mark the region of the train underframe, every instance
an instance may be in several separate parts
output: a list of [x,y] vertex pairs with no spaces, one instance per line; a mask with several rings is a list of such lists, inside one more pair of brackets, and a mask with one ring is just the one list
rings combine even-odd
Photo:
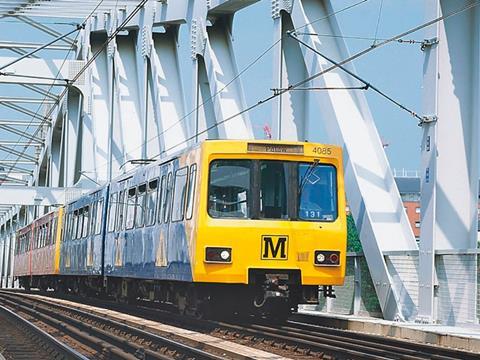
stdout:
[[[144,300],[174,307],[181,313],[202,318],[223,318],[230,316],[256,316],[283,321],[293,312],[297,310],[299,304],[318,304],[319,286],[301,285],[299,276],[294,273],[283,271],[275,271],[253,270],[249,275],[249,284],[193,283],[189,282],[96,276],[29,276],[19,277],[19,285],[28,290],[36,288],[42,291],[54,291],[60,294],[71,294],[86,297],[97,297],[112,298],[119,302],[126,303],[134,303],[140,300]],[[331,286],[323,286],[323,296],[334,296]]]

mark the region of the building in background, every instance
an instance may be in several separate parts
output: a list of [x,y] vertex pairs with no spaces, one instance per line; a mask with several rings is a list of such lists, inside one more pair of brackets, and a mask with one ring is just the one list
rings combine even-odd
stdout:
[[[417,172],[410,172],[404,171],[400,172],[394,171],[395,180],[403,202],[405,210],[409,219],[412,228],[417,241],[419,241],[420,235],[421,209],[420,196],[420,186],[421,182]],[[480,195],[479,198],[479,202],[478,209],[479,207],[478,227],[480,230]],[[480,232],[478,239],[480,244]]]

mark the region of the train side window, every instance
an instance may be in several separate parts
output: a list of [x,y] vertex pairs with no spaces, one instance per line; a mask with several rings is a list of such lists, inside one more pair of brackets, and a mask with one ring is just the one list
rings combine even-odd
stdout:
[[164,223],[165,223],[169,222],[170,218],[171,203],[172,191],[172,172],[169,172],[167,179],[165,190],[165,197],[163,205],[163,217]]
[[148,185],[147,195],[145,208],[146,216],[145,222],[147,226],[152,226],[155,222],[155,212],[157,207],[158,185],[158,179],[154,179],[149,182]]
[[41,231],[42,229],[41,233],[40,248],[43,248],[45,246],[47,230],[47,226],[45,223],[43,226],[42,224]]
[[102,220],[103,216],[103,211],[104,201],[102,197],[98,202],[97,205],[96,219],[95,226],[95,234],[98,235],[101,233]]
[[85,206],[87,207],[84,207],[83,216],[84,219],[83,224],[83,228],[82,237],[87,237],[89,234],[90,216],[89,206]]
[[188,220],[192,219],[193,213],[194,199],[196,184],[196,180],[197,166],[198,165],[194,164],[190,166],[189,184],[188,187],[188,193],[186,211],[186,219]]
[[166,192],[166,175],[163,175],[161,179],[160,193],[158,203],[159,201],[158,212],[158,222],[161,223],[162,223],[163,219],[163,207],[164,199]]
[[72,238],[72,232],[74,219],[73,214],[71,211],[69,214],[68,212],[68,239],[71,240]]
[[70,234],[70,238],[71,240],[75,239],[76,234],[77,218],[77,211],[74,211],[72,214],[72,226],[70,230],[71,232]]
[[134,187],[129,189],[128,194],[127,206],[126,223],[126,229],[128,230],[133,228],[134,226],[135,213],[136,201],[136,188]]
[[96,212],[97,212],[98,201],[94,201],[91,205],[90,220],[89,235],[94,235],[95,231]]
[[83,228],[84,224],[83,219],[84,219],[83,214],[83,208],[80,208],[78,212],[78,225],[77,230],[76,239],[81,239],[82,235]]
[[186,194],[186,190],[188,178],[188,167],[184,167],[179,169],[175,173],[175,183],[173,197],[172,218],[172,222],[182,221],[184,217],[185,204]]
[[115,221],[117,206],[118,193],[114,193],[110,195],[110,197],[109,216],[108,217],[108,231],[110,232],[114,231],[115,227]]
[[119,194],[118,201],[118,209],[116,219],[116,231],[120,231],[123,230],[124,226],[124,221],[126,205],[125,196],[125,191],[127,190],[121,190]]
[[146,209],[145,211],[146,189],[146,184],[142,184],[138,186],[138,188],[137,193],[135,223],[136,223],[136,227],[143,227],[145,222],[145,215]]

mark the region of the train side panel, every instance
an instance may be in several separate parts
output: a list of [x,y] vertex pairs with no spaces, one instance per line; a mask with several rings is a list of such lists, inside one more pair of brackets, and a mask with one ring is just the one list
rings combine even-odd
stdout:
[[32,245],[31,254],[32,259],[31,264],[31,275],[51,275],[55,274],[54,262],[55,256],[55,237],[58,217],[57,216],[57,212],[53,212],[40,218],[34,222],[34,240]]
[[[114,181],[111,185],[107,230],[105,238],[105,274],[109,276],[146,279],[192,281],[191,262],[194,247],[195,221],[193,204],[200,158],[200,149],[196,148],[178,157],[157,165],[147,167],[132,175]],[[193,191],[189,194],[189,186]]]
[[30,224],[25,227],[17,231],[16,238],[16,244],[14,256],[14,267],[13,274],[15,277],[28,276],[31,274],[31,256],[30,249],[31,239],[33,231],[33,224]]
[[65,206],[65,219],[62,240],[60,244],[59,257],[59,267],[61,275],[102,275],[103,265],[103,233],[104,211],[106,199],[108,192],[108,187],[104,187],[92,193],[84,196]]

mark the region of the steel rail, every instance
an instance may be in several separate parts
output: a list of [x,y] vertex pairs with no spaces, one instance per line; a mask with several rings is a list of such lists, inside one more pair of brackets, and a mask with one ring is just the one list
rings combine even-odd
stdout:
[[16,323],[21,327],[27,329],[27,332],[29,332],[37,337],[49,347],[56,351],[58,354],[62,354],[65,358],[69,359],[82,360],[87,360],[89,359],[76,351],[65,344],[59,341],[49,334],[4,306],[0,306],[0,312],[8,317]]
[[[168,338],[168,337],[155,334],[133,326],[101,316],[68,306],[57,304],[41,299],[24,298],[20,293],[11,293],[0,291],[0,298],[10,298],[10,300],[3,300],[10,302],[14,306],[18,306],[26,311],[37,312],[37,315],[44,318],[48,321],[57,321],[63,323],[63,328],[68,327],[71,332],[77,333],[78,329],[84,330],[93,335],[93,339],[86,339],[95,344],[95,338],[102,339],[112,345],[116,353],[123,352],[126,354],[135,354],[142,353],[148,356],[147,358],[164,360],[171,359],[171,355],[165,355],[128,341],[125,336],[121,336],[113,334],[109,331],[103,330],[101,325],[106,325],[109,329],[114,328],[119,329],[121,333],[144,339],[148,342],[179,352],[186,355],[192,356],[196,359],[205,359],[220,360],[225,358],[207,352],[198,348]],[[61,312],[73,314],[83,318],[80,320],[75,318]],[[102,324],[99,326],[92,325],[92,322]],[[34,306],[35,310],[30,309],[28,305]],[[201,342],[197,346],[202,347]],[[104,348],[106,344],[101,344]],[[14,302],[11,298],[15,298]]]

